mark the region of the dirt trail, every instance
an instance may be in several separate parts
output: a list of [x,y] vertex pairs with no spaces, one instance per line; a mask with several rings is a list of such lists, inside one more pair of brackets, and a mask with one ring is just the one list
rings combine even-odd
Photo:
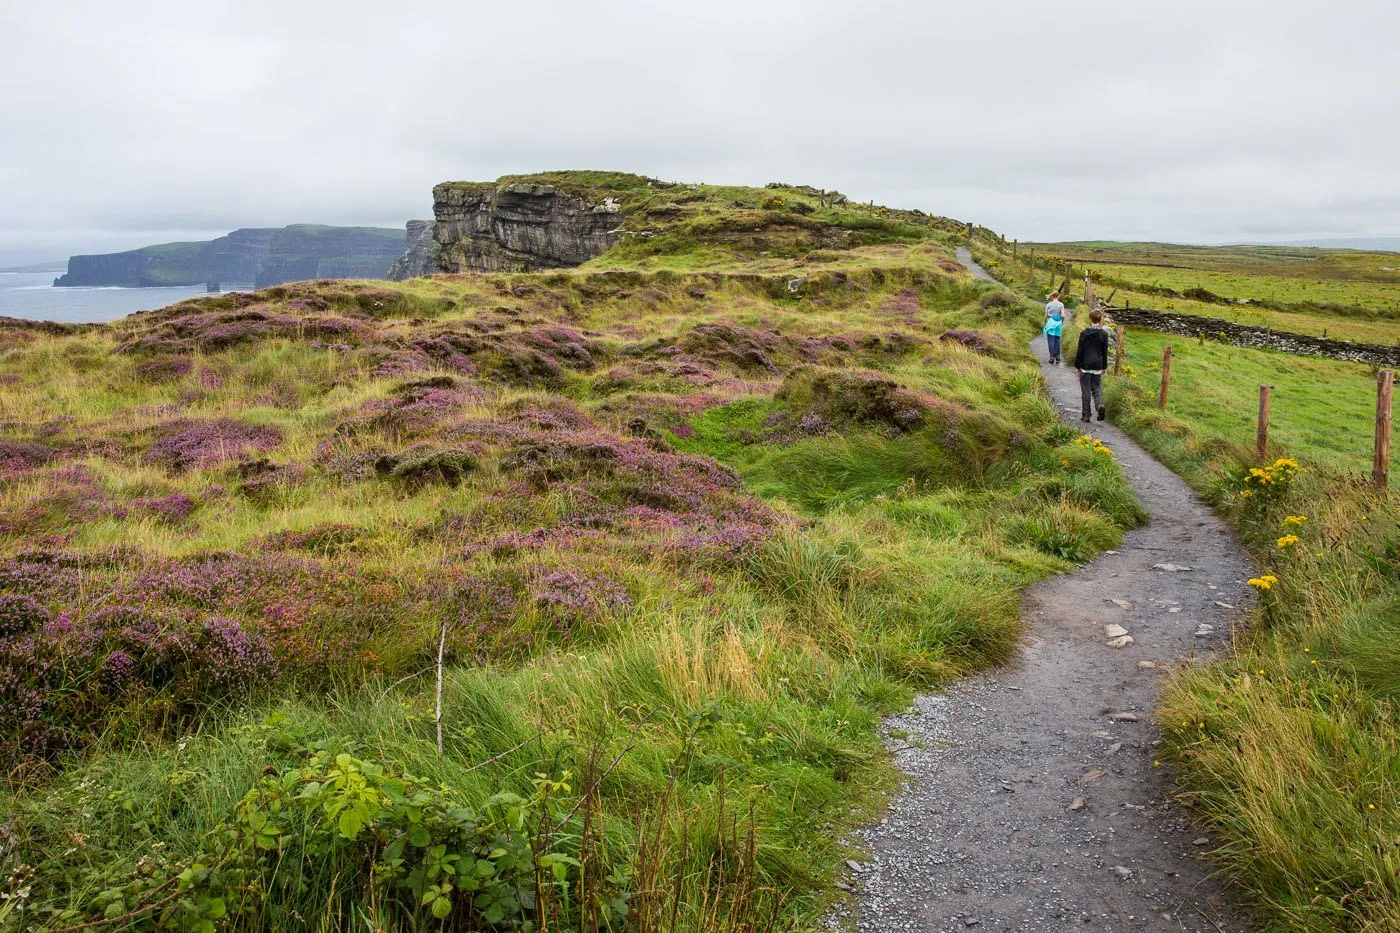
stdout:
[[[1198,857],[1215,844],[1187,822],[1173,795],[1166,767],[1155,767],[1159,730],[1152,716],[1168,666],[1223,647],[1249,598],[1250,561],[1222,522],[1175,476],[1109,423],[1083,426],[1113,449],[1152,520],[1094,563],[1032,587],[1023,601],[1026,635],[1014,664],[960,684],[944,695],[921,695],[911,710],[886,724],[897,761],[910,777],[885,820],[860,832],[873,861],[856,863],[849,880],[856,893],[832,923],[870,931],[1060,931],[1069,930],[1231,933],[1256,929]],[[1071,424],[1080,427],[1078,383],[1072,368],[1043,365],[1052,396]],[[1121,649],[1109,646],[1108,625],[1125,627],[1134,641]],[[1032,345],[1044,361],[1044,339]]]
[[994,277],[989,273],[974,260],[969,249],[965,247],[960,246],[955,249],[956,258],[969,272],[975,279],[988,280],[994,281]]

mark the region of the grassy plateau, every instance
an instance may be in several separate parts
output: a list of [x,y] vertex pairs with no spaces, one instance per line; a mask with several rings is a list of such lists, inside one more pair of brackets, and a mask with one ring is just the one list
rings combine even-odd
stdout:
[[[962,273],[935,218],[850,205],[813,189],[658,186],[638,177],[568,172],[536,179],[619,196],[635,235],[584,268],[544,274],[442,276],[408,282],[310,282],[192,300],[103,326],[0,324],[0,929],[747,930],[814,927],[830,894],[846,828],[872,812],[897,777],[879,743],[878,720],[913,694],[1005,658],[1016,636],[1019,590],[1113,546],[1142,516],[1112,458],[1084,449],[1058,420],[1026,348],[1039,309]],[[1359,693],[1344,696],[1358,734],[1373,737]],[[1209,702],[1204,680],[1173,702]],[[1296,589],[1291,578],[1277,590],[1283,613]]]
[[[1181,475],[1231,522],[1260,565],[1261,611],[1238,633],[1236,651],[1205,667],[1188,668],[1173,681],[1158,712],[1185,798],[1223,843],[1215,854],[1271,931],[1390,931],[1400,929],[1400,507],[1369,484],[1377,379],[1369,366],[1207,343],[1131,329],[1125,335],[1127,371],[1106,385],[1110,418]],[[1354,287],[1377,309],[1394,308],[1400,284],[1380,285],[1378,264],[1400,261],[1382,254],[1241,248],[1214,249],[1107,244],[1107,252],[1170,259],[1177,282],[1205,282],[1204,273],[1251,276],[1251,289],[1286,279],[1282,270],[1297,263],[1339,290]],[[1260,384],[1273,384],[1271,447],[1261,462],[1255,459],[1253,432]],[[1168,411],[1157,409],[1162,346],[1174,347]],[[1318,311],[1319,321],[1352,321],[1350,311]]]

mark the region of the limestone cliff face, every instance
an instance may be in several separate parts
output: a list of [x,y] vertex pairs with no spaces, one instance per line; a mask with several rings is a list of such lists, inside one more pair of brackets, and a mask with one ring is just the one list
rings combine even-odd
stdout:
[[232,284],[251,284],[256,283],[262,262],[269,254],[273,237],[278,231],[272,228],[242,228],[211,241],[205,246],[203,254],[203,266],[209,280]]
[[434,187],[435,239],[439,248],[438,262],[442,272],[485,271],[527,271],[578,265],[602,254],[619,241],[624,217],[611,199],[595,204],[550,185],[518,182],[504,185],[447,183]]
[[407,223],[404,253],[393,261],[389,269],[388,278],[397,281],[428,275],[441,271],[438,245],[434,237],[435,221],[423,220],[411,220]]

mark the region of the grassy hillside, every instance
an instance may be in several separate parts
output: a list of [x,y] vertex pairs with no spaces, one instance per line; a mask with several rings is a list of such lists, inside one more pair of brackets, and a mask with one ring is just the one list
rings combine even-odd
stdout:
[[[963,274],[927,218],[832,204],[802,190],[676,187],[628,202],[630,238],[587,268],[551,274],[454,276],[404,283],[299,284],[195,300],[100,327],[7,326],[0,356],[0,800],[0,925],[55,930],[107,918],[111,928],[350,928],[755,930],[812,919],[828,895],[843,830],[877,803],[894,778],[876,735],[877,719],[922,689],[1005,657],[1015,635],[1019,589],[1111,546],[1141,515],[1111,457],[1079,446],[1045,400],[1026,345],[1038,313]],[[604,187],[617,179],[584,175],[549,178]]]

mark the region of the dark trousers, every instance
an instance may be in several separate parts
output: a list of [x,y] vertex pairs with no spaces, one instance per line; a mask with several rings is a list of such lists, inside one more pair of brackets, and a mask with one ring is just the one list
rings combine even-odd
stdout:
[[1061,335],[1046,335],[1048,347],[1049,359],[1054,360],[1060,359],[1061,353]]
[[1087,421],[1093,413],[1091,409],[1091,401],[1095,410],[1103,410],[1102,383],[1102,373],[1081,372],[1080,378],[1082,405],[1082,417]]

